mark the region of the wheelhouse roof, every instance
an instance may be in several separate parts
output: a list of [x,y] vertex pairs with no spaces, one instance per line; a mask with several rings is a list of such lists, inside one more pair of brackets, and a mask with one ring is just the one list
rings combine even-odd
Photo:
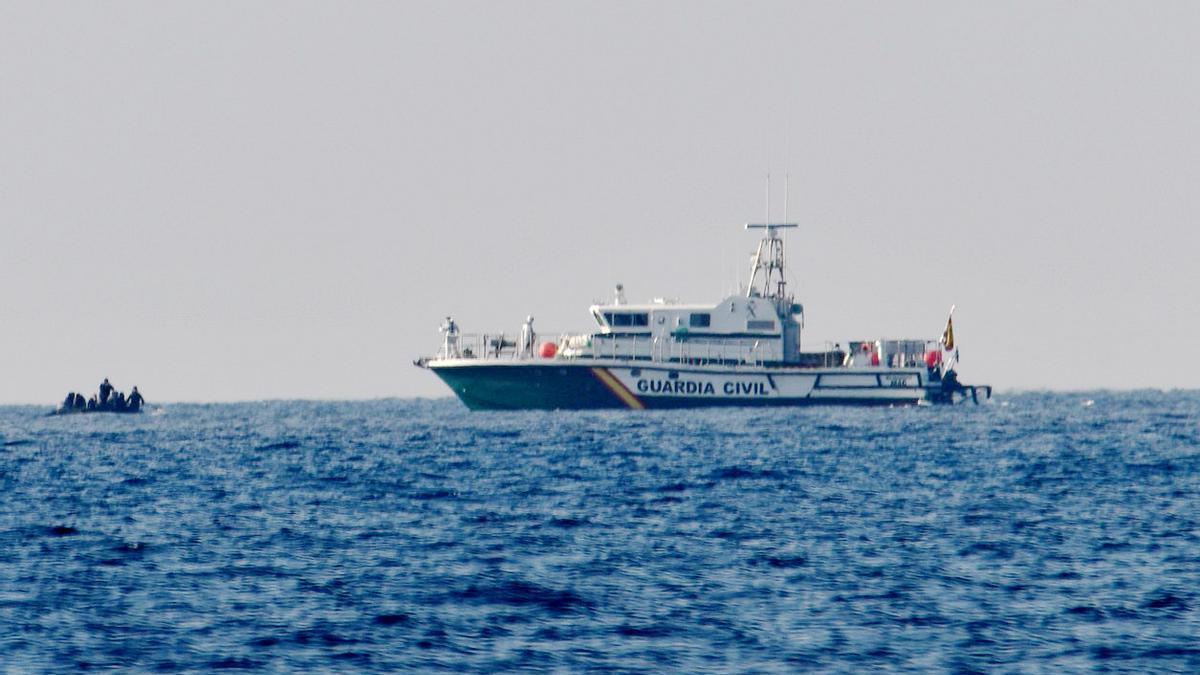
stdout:
[[608,312],[646,312],[670,310],[687,311],[713,311],[720,305],[700,304],[665,303],[650,303],[646,304],[597,305],[593,305],[591,309]]

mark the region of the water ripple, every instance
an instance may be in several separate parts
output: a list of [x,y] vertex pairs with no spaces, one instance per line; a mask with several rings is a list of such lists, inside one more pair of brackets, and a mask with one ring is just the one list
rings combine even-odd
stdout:
[[1121,670],[1200,672],[1200,516],[1200,394],[1184,392],[1018,394],[981,408],[830,409],[468,414],[454,401],[173,405],[157,416],[46,418],[33,408],[0,408],[0,665],[16,671],[117,670],[484,671],[507,670],[954,672]]

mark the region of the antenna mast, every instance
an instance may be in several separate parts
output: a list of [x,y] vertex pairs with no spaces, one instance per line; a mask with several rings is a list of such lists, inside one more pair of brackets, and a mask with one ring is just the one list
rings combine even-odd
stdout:
[[784,215],[783,219],[785,223],[787,220],[788,203],[789,189],[789,181],[790,175],[785,172],[785,192],[784,211]]
[[770,174],[769,171],[766,175],[766,183],[765,187],[766,191],[765,210],[764,214],[765,218],[764,222],[770,223],[769,209],[770,201]]
[[[767,196],[766,221],[762,223],[750,223],[745,225],[746,230],[761,229],[765,231],[753,258],[749,280],[746,290],[746,297],[763,297],[773,300],[781,316],[790,312],[791,297],[786,292],[786,280],[783,241],[778,230],[798,227],[797,223],[779,222],[771,222],[769,215],[769,204],[770,182],[768,173],[766,192]],[[787,208],[789,175],[785,173],[785,222]],[[761,275],[760,286],[755,285]]]

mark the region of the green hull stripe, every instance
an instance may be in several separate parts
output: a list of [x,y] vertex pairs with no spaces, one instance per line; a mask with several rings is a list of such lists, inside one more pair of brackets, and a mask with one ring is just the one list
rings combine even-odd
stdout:
[[560,365],[498,366],[489,365],[431,368],[468,407],[475,410],[578,409],[626,409],[632,407],[628,400],[616,393],[596,370],[604,370],[603,375],[612,380],[639,405],[649,409],[667,408],[838,405],[876,406],[916,404],[922,397],[922,390],[915,390],[912,399],[839,397],[831,398],[747,398],[683,396],[648,396],[636,397],[607,370],[580,364]]

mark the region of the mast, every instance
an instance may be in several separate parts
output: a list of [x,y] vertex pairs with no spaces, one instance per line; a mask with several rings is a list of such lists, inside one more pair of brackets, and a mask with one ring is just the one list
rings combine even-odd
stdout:
[[765,229],[764,235],[759,244],[753,260],[747,292],[747,297],[760,296],[774,300],[782,314],[785,304],[791,304],[786,292],[786,285],[783,241],[778,230],[799,227],[796,223],[768,223],[757,224],[753,223],[744,225],[747,230],[756,229]]

